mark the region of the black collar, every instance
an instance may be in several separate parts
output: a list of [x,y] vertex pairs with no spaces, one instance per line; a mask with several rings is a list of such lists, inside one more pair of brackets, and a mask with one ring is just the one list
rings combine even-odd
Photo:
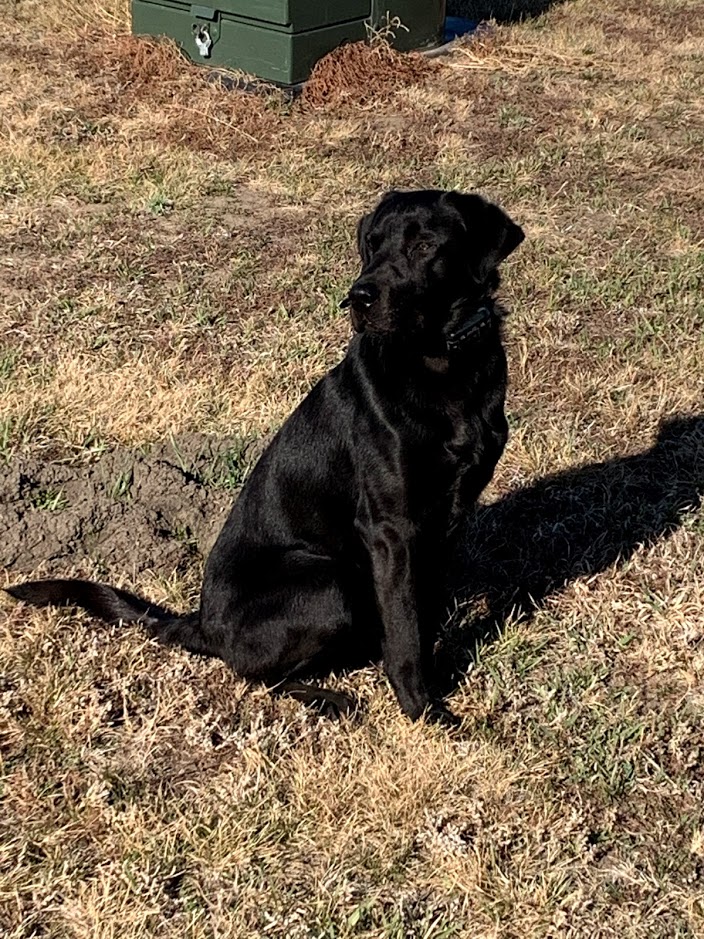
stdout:
[[468,341],[484,330],[491,320],[494,312],[493,304],[489,303],[478,307],[474,313],[457,329],[447,335],[445,339],[447,348],[450,353],[459,349]]

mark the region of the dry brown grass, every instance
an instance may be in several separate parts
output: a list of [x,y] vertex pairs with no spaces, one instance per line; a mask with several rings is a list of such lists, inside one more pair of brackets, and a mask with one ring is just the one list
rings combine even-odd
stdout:
[[[450,705],[465,721],[457,735],[404,722],[378,669],[334,678],[361,699],[361,717],[335,726],[240,682],[219,665],[154,647],[138,630],[108,630],[73,612],[31,611],[6,603],[0,627],[0,932],[9,937],[425,937],[694,937],[704,935],[704,515],[704,306],[704,24],[698,4],[682,0],[578,0],[553,6],[542,19],[501,27],[439,62],[429,79],[392,88],[382,82],[324,108],[227,94],[165,48],[128,38],[126,3],[15,3],[12,41],[0,54],[0,451],[14,471],[23,452],[88,460],[107,446],[141,447],[176,433],[265,434],[279,424],[316,378],[342,355],[349,327],[336,307],[355,271],[354,222],[387,186],[477,187],[502,203],[527,229],[528,241],[505,268],[505,296],[514,313],[509,322],[511,441],[458,564],[458,608],[443,637]],[[199,565],[185,576],[133,574],[129,561],[103,574],[183,609],[195,602]],[[35,533],[59,516],[60,492],[31,508]]]
[[303,89],[302,98],[303,105],[317,110],[338,109],[342,105],[351,103],[359,107],[374,107],[376,103],[411,85],[424,84],[436,70],[433,63],[419,54],[402,54],[395,51],[384,39],[376,39],[369,43],[361,42],[344,45],[328,54],[317,63]]

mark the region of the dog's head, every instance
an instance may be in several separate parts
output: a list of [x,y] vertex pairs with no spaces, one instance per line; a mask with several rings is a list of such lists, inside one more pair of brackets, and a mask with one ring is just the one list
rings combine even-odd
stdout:
[[426,190],[388,193],[372,213],[363,217],[358,225],[358,245],[363,268],[342,305],[349,307],[354,328],[358,331],[414,336],[431,344],[456,325],[458,305],[470,310],[472,303],[490,295],[498,284],[497,266],[524,240],[523,230],[499,208],[478,195],[447,191]]

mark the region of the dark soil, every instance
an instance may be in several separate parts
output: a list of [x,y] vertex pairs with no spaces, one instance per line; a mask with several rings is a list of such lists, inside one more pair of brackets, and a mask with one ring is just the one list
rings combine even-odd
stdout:
[[121,448],[105,453],[91,464],[76,465],[65,461],[46,461],[35,456],[14,458],[5,468],[0,485],[0,563],[9,573],[34,571],[41,566],[42,573],[62,574],[77,566],[89,566],[130,577],[147,570],[166,575],[184,571],[203,560],[218,533],[236,493],[260,447],[239,438],[214,439],[195,434],[181,436],[141,453]]

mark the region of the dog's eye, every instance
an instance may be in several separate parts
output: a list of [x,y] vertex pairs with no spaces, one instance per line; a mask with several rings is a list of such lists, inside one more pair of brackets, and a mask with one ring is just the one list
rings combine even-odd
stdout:
[[430,253],[432,249],[432,245],[428,242],[423,241],[419,241],[414,245],[413,250],[414,253],[422,256]]

